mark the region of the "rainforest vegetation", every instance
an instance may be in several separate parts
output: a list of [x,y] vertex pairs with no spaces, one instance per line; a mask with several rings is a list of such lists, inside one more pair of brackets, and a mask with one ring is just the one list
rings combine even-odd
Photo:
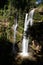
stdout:
[[[0,0],[0,65],[17,65],[15,60],[15,56],[16,56],[17,52],[16,51],[19,51],[19,48],[20,50],[22,45],[20,44],[22,41],[23,36],[24,32],[23,34],[24,30],[24,27],[25,17],[26,13],[30,14],[29,13],[32,9],[36,8],[36,9],[34,13],[33,20],[33,26],[29,28],[27,33],[29,34],[30,32],[29,39],[30,37],[29,42],[30,40],[29,45],[32,47],[31,51],[35,57],[37,57],[39,65],[40,65],[40,62],[43,62],[43,0]],[[15,41],[16,46],[14,46],[18,49],[17,50],[15,49],[14,53],[16,52],[16,53],[14,56],[12,52],[12,51],[14,40],[14,33],[13,26],[15,23],[17,19],[18,26],[17,29],[16,42]],[[33,61],[29,61],[27,62],[26,60],[24,61],[23,59],[23,65],[26,63],[29,65],[30,62],[32,65]],[[40,45],[37,46],[37,43],[36,45],[36,49],[35,47],[34,40],[36,40],[36,42]],[[38,52],[40,49],[38,47],[41,47],[41,54],[40,51],[38,54],[37,49],[38,48]],[[19,61],[21,62],[21,59],[18,59],[20,60],[16,60]],[[18,44],[17,46],[17,42],[21,42]],[[31,44],[30,43],[32,43],[33,41],[33,45]],[[37,64],[36,62],[34,65]],[[18,65],[20,65],[19,63]],[[33,60],[33,57],[32,58]]]
[[38,8],[37,12],[36,10],[34,16],[34,22],[39,22],[39,21],[43,22],[43,15],[41,14],[40,13],[40,8],[42,13],[43,9],[43,0],[40,2],[42,3],[36,4],[36,0],[0,0],[0,39],[3,39],[4,38],[12,42],[13,42],[13,32],[12,27],[14,23],[15,17],[17,17],[18,25],[18,27],[17,32],[18,30],[17,35],[17,41],[22,39],[23,30],[24,26],[25,16],[27,12],[28,14],[30,10],[34,8]]

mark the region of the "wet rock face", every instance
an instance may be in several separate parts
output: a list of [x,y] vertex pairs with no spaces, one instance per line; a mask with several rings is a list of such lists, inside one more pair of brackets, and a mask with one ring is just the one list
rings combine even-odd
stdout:
[[[36,39],[40,41],[43,41],[43,22],[38,23],[38,22],[34,24],[30,29],[30,33],[32,36],[32,38],[33,36],[35,40]],[[34,33],[34,34],[33,35],[33,33]]]

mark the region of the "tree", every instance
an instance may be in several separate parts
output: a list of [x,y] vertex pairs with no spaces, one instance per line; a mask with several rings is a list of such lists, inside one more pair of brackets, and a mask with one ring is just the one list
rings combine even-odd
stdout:
[[0,9],[3,9],[5,4],[6,6],[8,4],[8,0],[0,0]]

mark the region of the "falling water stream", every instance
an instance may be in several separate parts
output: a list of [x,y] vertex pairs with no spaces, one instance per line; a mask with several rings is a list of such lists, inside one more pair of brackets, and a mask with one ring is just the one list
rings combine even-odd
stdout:
[[15,19],[13,27],[14,33],[14,38],[13,49],[13,53],[15,52],[14,45],[15,47],[16,38],[17,30],[18,22],[17,24],[17,19]]
[[24,32],[22,44],[22,50],[21,55],[26,56],[28,55],[28,49],[29,37],[26,36],[27,33],[26,32],[29,24],[31,27],[33,24],[33,16],[35,9],[31,10],[29,13],[29,17],[27,12],[26,14],[24,27]]
[[18,23],[17,25],[17,21],[16,19],[14,26],[14,40],[15,38],[14,43],[16,41],[16,37],[17,29]]

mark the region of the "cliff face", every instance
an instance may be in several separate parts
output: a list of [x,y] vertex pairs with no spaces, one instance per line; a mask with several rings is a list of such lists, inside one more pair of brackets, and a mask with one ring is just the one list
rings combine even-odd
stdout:
[[43,14],[43,7],[39,8],[38,12],[39,10],[39,14],[40,12],[42,16]]
[[43,7],[42,6],[37,8],[36,9],[34,15],[34,22],[43,22]]

